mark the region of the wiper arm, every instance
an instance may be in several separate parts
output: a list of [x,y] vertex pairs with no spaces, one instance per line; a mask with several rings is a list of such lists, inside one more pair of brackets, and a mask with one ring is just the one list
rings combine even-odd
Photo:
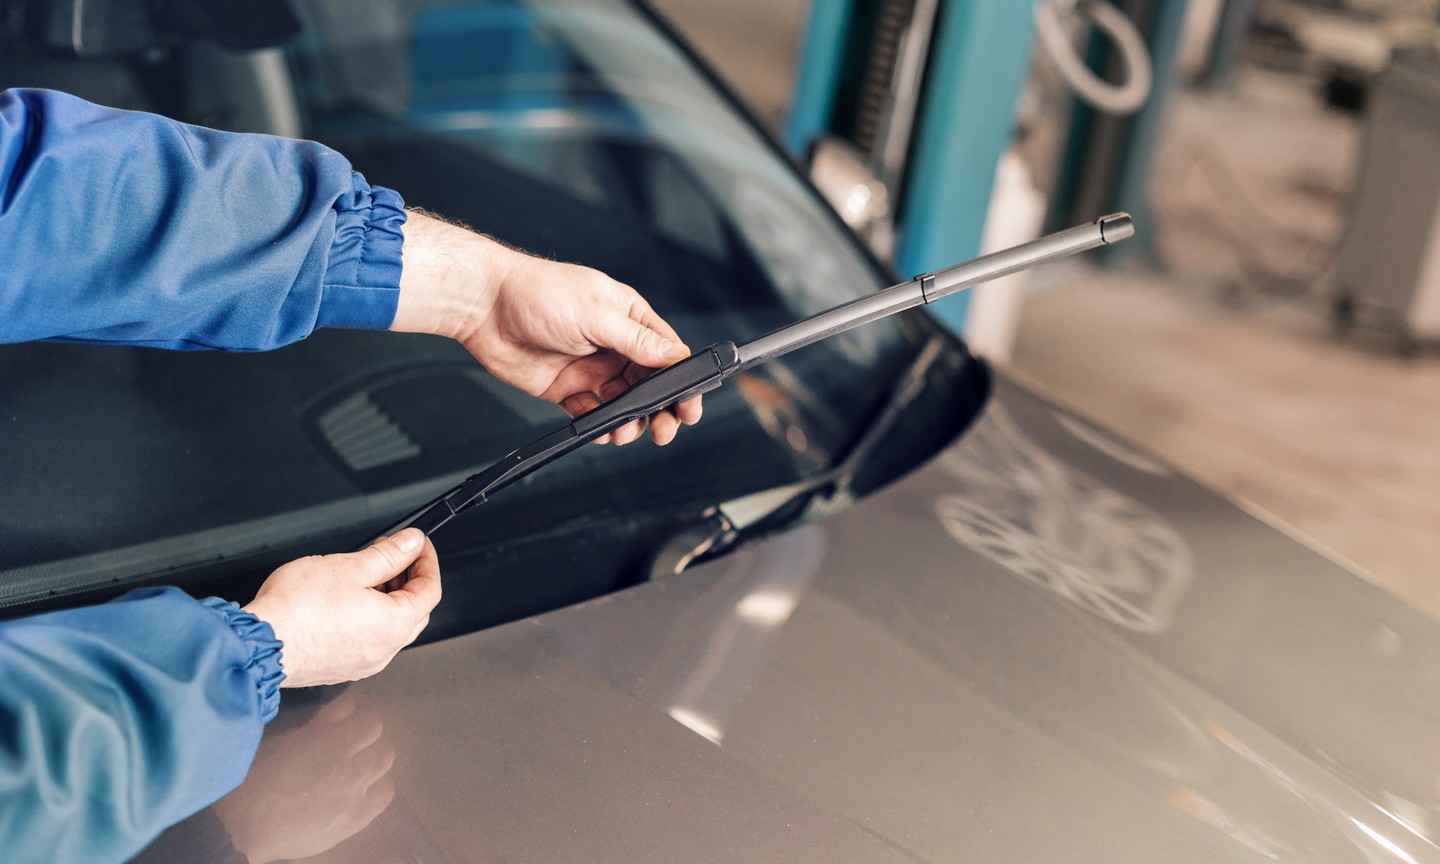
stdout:
[[651,579],[680,573],[700,557],[726,549],[745,531],[799,500],[813,497],[820,491],[826,491],[823,501],[832,502],[847,495],[856,472],[864,465],[925,386],[926,377],[936,361],[942,356],[944,338],[937,334],[931,336],[917,352],[880,408],[872,417],[860,436],[840,460],[818,475],[733,498],[706,510],[700,522],[664,544],[651,566]]
[[414,526],[430,534],[460,513],[556,459],[625,424],[719,387],[727,377],[837,334],[1051,260],[1112,244],[1133,237],[1135,230],[1130,215],[1120,213],[931,274],[927,274],[840,305],[738,346],[731,341],[717,343],[640,381],[621,394],[532,443],[513,452],[383,531],[386,536]]

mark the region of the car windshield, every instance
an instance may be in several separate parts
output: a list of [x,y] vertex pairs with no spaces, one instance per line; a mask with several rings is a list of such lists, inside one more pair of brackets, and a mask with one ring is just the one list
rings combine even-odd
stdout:
[[[156,38],[152,45],[67,58],[33,41],[0,57],[0,86],[49,86],[119,107],[151,110],[214,127],[313,138],[343,152],[371,182],[399,190],[409,205],[444,214],[533,253],[596,267],[639,289],[693,348],[726,339],[741,342],[887,282],[784,159],[647,15],[624,3],[599,0],[460,2],[401,0],[291,0],[298,28],[260,50],[230,51],[213,38]],[[181,354],[131,347],[31,344],[0,347],[0,418],[4,419],[0,496],[0,603],[166,576],[268,552],[340,550],[507,452],[566,421],[560,410],[492,380],[458,345],[439,338],[355,331],[323,331],[296,345],[264,355]],[[622,522],[649,512],[674,512],[801,479],[825,470],[853,443],[933,326],[921,316],[876,323],[761,367],[706,398],[705,420],[669,447],[585,448],[442,530],[437,542],[503,542],[553,535],[558,526]]]

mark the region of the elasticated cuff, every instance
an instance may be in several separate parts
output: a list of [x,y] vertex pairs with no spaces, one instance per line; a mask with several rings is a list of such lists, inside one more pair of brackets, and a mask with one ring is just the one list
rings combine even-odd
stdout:
[[281,666],[282,643],[277,640],[272,627],[252,614],[241,609],[237,603],[225,601],[219,598],[211,597],[200,601],[203,606],[217,613],[245,642],[249,650],[249,660],[244,668],[257,682],[262,721],[267,724],[277,715],[280,701],[280,686],[286,677]]
[[354,191],[335,202],[336,230],[330,253],[316,327],[387,329],[393,322],[397,307],[402,266],[403,226],[407,216],[401,195],[387,188],[370,186],[360,173],[352,173]]

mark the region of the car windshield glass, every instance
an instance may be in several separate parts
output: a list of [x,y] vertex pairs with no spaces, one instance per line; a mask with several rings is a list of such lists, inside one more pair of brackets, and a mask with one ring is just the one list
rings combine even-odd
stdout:
[[[342,151],[371,182],[399,190],[410,206],[434,210],[536,254],[594,266],[639,289],[692,347],[746,339],[883,285],[885,279],[777,152],[644,14],[624,3],[589,0],[518,2],[417,2],[413,0],[291,0],[299,30],[265,49],[232,52],[212,38],[159,40],[146,50],[65,60],[40,45],[0,58],[0,86],[51,86],[118,107],[147,109],[215,127],[313,138]],[[439,338],[355,331],[323,331],[296,345],[264,355],[178,354],[129,347],[32,344],[0,347],[0,417],[5,420],[0,485],[0,602],[166,573],[282,547],[328,551],[360,538],[489,462],[564,422],[562,411],[492,380],[458,345]],[[567,520],[715,501],[814,475],[833,463],[855,439],[931,325],[909,317],[870,325],[764,366],[706,398],[706,420],[670,447],[586,448],[502,494],[479,520],[458,519],[444,531],[533,536]]]

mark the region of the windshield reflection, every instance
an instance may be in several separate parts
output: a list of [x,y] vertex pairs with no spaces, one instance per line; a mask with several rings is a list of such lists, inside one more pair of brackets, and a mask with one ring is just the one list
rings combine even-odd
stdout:
[[[306,32],[290,43],[252,55],[198,43],[118,67],[75,60],[35,70],[0,56],[0,82],[62,87],[83,96],[238,131],[296,131],[339,150],[372,182],[400,190],[409,204],[444,214],[536,254],[596,267],[636,287],[691,345],[746,340],[889,282],[793,167],[633,5],[609,0],[363,0],[294,0]],[[0,366],[15,378],[67,384],[0,391],[0,411],[12,419],[0,467],[11,480],[0,497],[0,520],[19,527],[50,513],[43,531],[0,549],[0,603],[40,603],[53,592],[116,591],[161,571],[173,582],[273,567],[281,553],[346,549],[434,494],[564,420],[554,407],[508,393],[452,344],[353,331],[330,331],[264,357],[175,356],[116,347],[4,346]],[[514,542],[603,514],[651,509],[671,514],[816,474],[859,433],[917,343],[935,330],[921,315],[876,323],[769,364],[744,385],[708,398],[705,425],[663,451],[635,446],[603,459],[578,452],[507,495],[464,529],[466,543]],[[99,449],[89,432],[101,409],[123,459]],[[261,69],[285,97],[270,105],[253,78]]]

